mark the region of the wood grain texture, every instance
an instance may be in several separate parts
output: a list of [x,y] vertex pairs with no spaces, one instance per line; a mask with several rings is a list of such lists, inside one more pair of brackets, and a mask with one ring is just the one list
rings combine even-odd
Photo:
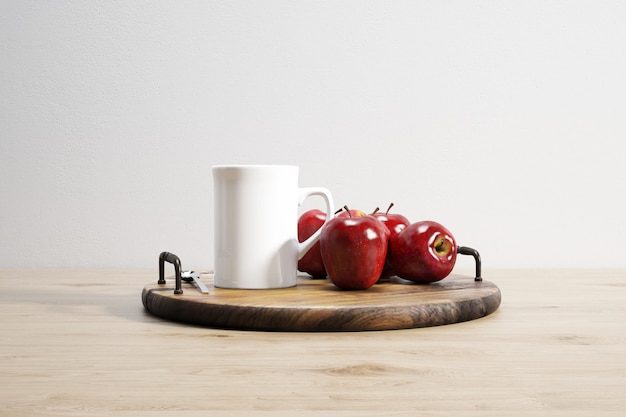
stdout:
[[200,294],[192,284],[183,286],[183,294],[178,295],[173,293],[175,287],[173,278],[163,285],[152,283],[145,286],[142,293],[142,300],[146,309],[157,316],[186,323],[223,328],[292,331],[346,331],[391,330],[435,326],[456,323],[480,318],[492,313],[497,309],[501,301],[500,291],[496,285],[488,281],[475,282],[472,277],[455,275],[436,283],[421,285],[398,280],[378,284],[366,290],[356,291],[342,291],[327,280],[300,277],[296,287],[270,290],[239,290],[215,288],[211,275],[202,279],[209,288],[209,294]]
[[400,330],[364,332],[274,332],[219,329],[183,324],[154,316],[144,309],[140,294],[146,283],[157,279],[157,269],[140,271],[104,270],[0,270],[0,417],[117,416],[133,417],[258,416],[472,417],[477,416],[510,417],[623,417],[626,406],[626,271],[598,270],[483,270],[484,278],[496,284],[502,293],[502,305],[493,313],[483,318],[450,325]]

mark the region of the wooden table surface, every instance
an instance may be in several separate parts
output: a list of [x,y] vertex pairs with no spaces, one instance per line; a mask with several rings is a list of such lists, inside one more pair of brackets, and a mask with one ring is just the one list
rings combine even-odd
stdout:
[[625,416],[626,411],[626,271],[538,270],[483,270],[483,276],[500,287],[503,301],[497,311],[486,317],[468,322],[437,327],[389,331],[325,333],[293,333],[228,330],[189,326],[164,320],[144,311],[140,294],[145,284],[157,279],[157,271],[89,270],[0,270],[0,416],[244,416],[527,416]]

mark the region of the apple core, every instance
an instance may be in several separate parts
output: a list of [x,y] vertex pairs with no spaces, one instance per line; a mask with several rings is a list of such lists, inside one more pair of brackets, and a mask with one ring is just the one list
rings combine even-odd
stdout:
[[445,256],[449,254],[452,246],[450,241],[443,236],[438,236],[435,240],[433,247],[437,255],[441,256]]

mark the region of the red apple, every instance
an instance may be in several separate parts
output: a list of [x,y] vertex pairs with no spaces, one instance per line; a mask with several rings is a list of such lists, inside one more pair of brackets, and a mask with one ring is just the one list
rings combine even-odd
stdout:
[[[410,225],[410,221],[404,216],[400,214],[390,214],[389,211],[394,205],[392,202],[385,213],[376,211],[372,214],[380,221],[383,222],[390,232],[390,239],[399,233],[408,226]],[[387,260],[380,278],[388,278],[396,274],[388,260]]]
[[455,264],[457,253],[456,241],[451,233],[442,225],[433,221],[420,221],[410,225],[390,239],[388,259],[393,269],[399,277],[421,283],[428,283],[441,280],[450,274]]
[[[302,214],[298,220],[298,238],[299,242],[303,242],[316,232],[326,221],[326,213],[317,209],[312,209]],[[326,270],[323,263],[320,250],[320,242],[318,241],[306,253],[298,262],[298,270],[305,272],[316,278],[323,278],[327,276]]]
[[323,227],[320,238],[321,254],[329,279],[338,287],[345,290],[353,290],[366,289],[374,285],[378,280],[383,269],[388,248],[389,231],[384,224],[371,215],[353,217],[336,217],[327,222]]

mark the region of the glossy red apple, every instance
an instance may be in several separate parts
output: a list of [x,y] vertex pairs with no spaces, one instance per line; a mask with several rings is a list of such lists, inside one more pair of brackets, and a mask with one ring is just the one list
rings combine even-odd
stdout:
[[[410,221],[403,215],[394,213],[395,214],[389,213],[394,204],[391,203],[385,213],[376,211],[372,215],[382,222],[383,222],[390,232],[390,239],[410,225]],[[380,278],[388,278],[396,274],[388,260],[387,260]]]
[[421,283],[428,283],[441,280],[450,274],[456,262],[457,250],[456,242],[452,234],[442,225],[433,221],[420,221],[410,225],[390,239],[389,246],[388,260],[396,274],[402,278]]
[[338,216],[330,220],[323,226],[320,238],[321,255],[329,278],[334,285],[345,290],[357,290],[370,288],[377,282],[383,269],[388,249],[389,230],[383,224],[371,215],[352,217],[342,217]]
[[[318,241],[312,246],[298,262],[298,270],[309,274],[315,278],[324,278],[327,276],[321,255],[320,248],[320,242]],[[303,242],[316,232],[326,221],[326,213],[317,209],[313,209],[307,211],[300,216],[298,220],[298,238],[299,242]]]

